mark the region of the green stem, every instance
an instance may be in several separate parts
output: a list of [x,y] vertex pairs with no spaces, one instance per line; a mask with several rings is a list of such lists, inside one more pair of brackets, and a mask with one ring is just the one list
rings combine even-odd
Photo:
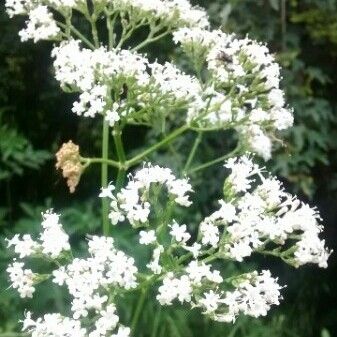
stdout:
[[206,263],[206,264],[215,260],[219,258],[215,253],[214,255],[207,257],[203,259],[202,258],[202,262]]
[[237,146],[234,150],[227,154],[218,158],[203,164],[194,168],[193,168],[186,173],[189,174],[194,173],[207,168],[214,165],[224,161],[232,157],[240,151],[241,147]]
[[111,15],[108,14],[107,9],[105,12],[107,16],[106,19],[106,23],[108,32],[109,50],[111,50],[113,49],[115,37],[114,36],[114,23],[116,18],[116,14],[111,16]]
[[[73,32],[75,36],[76,36],[90,48],[92,49],[96,49],[95,48],[94,44],[93,44],[79,31],[73,26],[71,24],[70,28],[71,32]],[[57,22],[58,25],[62,28],[66,30],[68,26],[60,22]]]
[[124,169],[120,169],[118,172],[116,180],[116,190],[119,191],[120,191],[123,186],[125,180],[126,174],[126,170]]
[[131,36],[136,30],[145,25],[146,25],[146,21],[147,20],[143,19],[141,21],[135,24],[129,25],[130,26],[124,25],[122,28],[122,32],[119,43],[118,44],[116,48],[121,48],[123,45]]
[[261,250],[256,250],[256,252],[263,255],[267,255],[276,257],[280,257],[282,255],[278,252],[269,251]]
[[[102,154],[101,177],[101,184],[104,189],[108,186],[108,169],[109,141],[109,124],[104,119],[103,122],[103,129],[102,150]],[[110,235],[109,234],[109,219],[108,215],[109,211],[109,202],[107,198],[102,198],[102,214],[103,234],[106,236]]]
[[126,174],[127,166],[125,165],[126,159],[124,148],[121,136],[122,136],[122,133],[118,126],[116,127],[113,133],[114,141],[116,149],[117,155],[120,165],[118,172],[116,183],[116,189],[118,192],[121,188],[123,184],[124,180]]
[[187,161],[183,170],[184,173],[186,173],[190,167],[193,160],[195,156],[197,150],[202,140],[202,134],[203,133],[199,132],[194,142],[192,149],[190,153]]
[[83,158],[82,156],[81,161],[85,162],[84,163],[84,167],[86,168],[92,164],[104,164],[104,163],[108,165],[116,168],[120,168],[120,163],[116,161],[108,159],[98,158]]
[[145,302],[147,292],[146,289],[143,289],[142,288],[140,297],[139,297],[135,312],[132,320],[131,327],[131,331],[134,336],[135,334],[135,330],[137,326],[138,321]]
[[162,38],[171,33],[171,30],[168,30],[156,36],[148,38],[144,41],[133,48],[130,50],[135,51],[137,51],[143,48],[149,44],[150,44]]
[[96,24],[97,18],[93,14],[90,21],[92,34],[94,42],[95,48],[98,48],[99,46],[99,41],[97,28]]
[[66,19],[66,27],[65,32],[68,39],[69,41],[71,37],[71,29],[72,23],[71,25],[72,12],[70,11],[66,16],[65,21]]
[[162,306],[159,306],[159,308],[156,313],[153,325],[152,334],[151,332],[151,337],[157,337],[157,334],[160,320],[161,314],[161,310]]
[[147,156],[158,149],[166,145],[176,138],[180,135],[187,131],[189,128],[189,126],[185,125],[177,129],[170,134],[161,141],[129,160],[125,163],[128,168],[137,164],[141,161]]

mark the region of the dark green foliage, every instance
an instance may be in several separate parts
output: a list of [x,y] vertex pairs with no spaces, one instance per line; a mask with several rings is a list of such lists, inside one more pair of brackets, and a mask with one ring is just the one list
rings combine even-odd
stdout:
[[22,175],[27,168],[34,169],[39,169],[44,162],[51,157],[50,153],[48,151],[40,150],[34,150],[32,145],[26,138],[19,134],[17,130],[4,123],[2,118],[2,114],[0,111],[0,180],[9,179],[14,175]]

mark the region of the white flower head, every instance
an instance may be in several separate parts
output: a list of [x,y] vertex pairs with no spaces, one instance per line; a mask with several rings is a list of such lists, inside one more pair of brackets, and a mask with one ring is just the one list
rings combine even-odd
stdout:
[[34,42],[41,40],[48,40],[56,37],[60,32],[60,30],[55,21],[51,12],[50,13],[47,6],[37,6],[30,11],[28,21],[26,21],[26,28],[20,31],[19,34],[22,41],[26,41],[32,38]]
[[176,242],[184,244],[191,238],[191,235],[187,232],[187,228],[186,225],[179,225],[175,220],[169,227],[171,228],[170,233],[170,235],[174,238]]
[[140,236],[139,241],[139,243],[145,245],[149,245],[155,243],[157,240],[157,238],[154,230],[149,230],[151,231],[140,231],[139,236]]

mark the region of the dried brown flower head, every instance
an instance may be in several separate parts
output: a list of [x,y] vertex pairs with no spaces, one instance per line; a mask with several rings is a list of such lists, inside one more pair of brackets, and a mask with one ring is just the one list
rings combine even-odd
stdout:
[[67,184],[71,193],[74,193],[77,186],[80,180],[81,175],[83,171],[83,166],[81,163],[81,159],[79,151],[79,146],[75,144],[70,140],[69,142],[63,144],[59,150],[56,154],[56,158],[57,160],[56,164],[56,168],[62,170],[62,174],[65,179],[67,179]]

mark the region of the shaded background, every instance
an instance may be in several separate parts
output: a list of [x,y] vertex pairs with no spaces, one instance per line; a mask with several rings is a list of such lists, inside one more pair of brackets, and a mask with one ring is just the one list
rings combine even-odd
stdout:
[[[62,92],[54,79],[50,56],[51,43],[20,43],[17,33],[24,23],[22,17],[10,21],[5,12],[2,0],[0,10],[0,245],[0,336],[11,336],[6,332],[18,330],[18,322],[26,306],[38,313],[51,309],[64,311],[64,293],[49,293],[43,286],[30,304],[20,301],[16,293],[9,289],[4,270],[9,258],[4,247],[4,237],[20,232],[38,233],[41,212],[52,206],[63,214],[63,222],[78,250],[86,233],[99,233],[100,229],[98,194],[99,168],[86,173],[76,193],[70,196],[62,178],[55,170],[53,155],[62,142],[71,139],[80,145],[84,156],[100,154],[100,126],[98,120],[81,119],[69,112],[75,97]],[[337,59],[337,0],[200,0],[199,4],[207,8],[215,27],[266,42],[283,68],[283,87],[286,92],[289,104],[295,111],[295,126],[284,135],[285,144],[277,150],[268,167],[280,176],[289,190],[299,194],[302,199],[318,207],[324,220],[327,245],[337,251],[336,239],[337,203],[337,113],[336,109]],[[259,320],[241,318],[234,326],[217,324],[200,318],[200,314],[188,313],[182,309],[164,311],[160,318],[160,324],[166,328],[159,331],[164,336],[231,336],[271,336],[324,337],[337,336],[337,266],[334,254],[326,271],[311,266],[296,270],[271,259],[255,258],[249,261],[249,268],[267,267],[280,277],[280,283],[289,285],[283,290],[284,299],[280,307],[273,309],[267,318]],[[222,172],[220,165],[193,177],[192,182],[198,192],[195,196],[195,222],[212,208],[221,191]],[[198,157],[201,162],[216,157],[230,146],[232,134],[219,132],[207,135]],[[186,144],[191,142],[193,134],[189,134],[170,148],[150,159],[178,168],[186,156]],[[132,152],[153,139],[154,135],[141,129],[129,128],[124,135],[127,149]],[[179,53],[167,39],[148,50],[154,58],[180,60]],[[148,253],[135,251],[133,234],[124,229],[117,233],[122,248],[134,255]],[[142,321],[143,327],[138,336],[148,336],[147,328],[153,323],[153,313],[159,309],[150,301],[144,310]],[[126,321],[132,312],[134,298],[126,298],[121,305]]]

